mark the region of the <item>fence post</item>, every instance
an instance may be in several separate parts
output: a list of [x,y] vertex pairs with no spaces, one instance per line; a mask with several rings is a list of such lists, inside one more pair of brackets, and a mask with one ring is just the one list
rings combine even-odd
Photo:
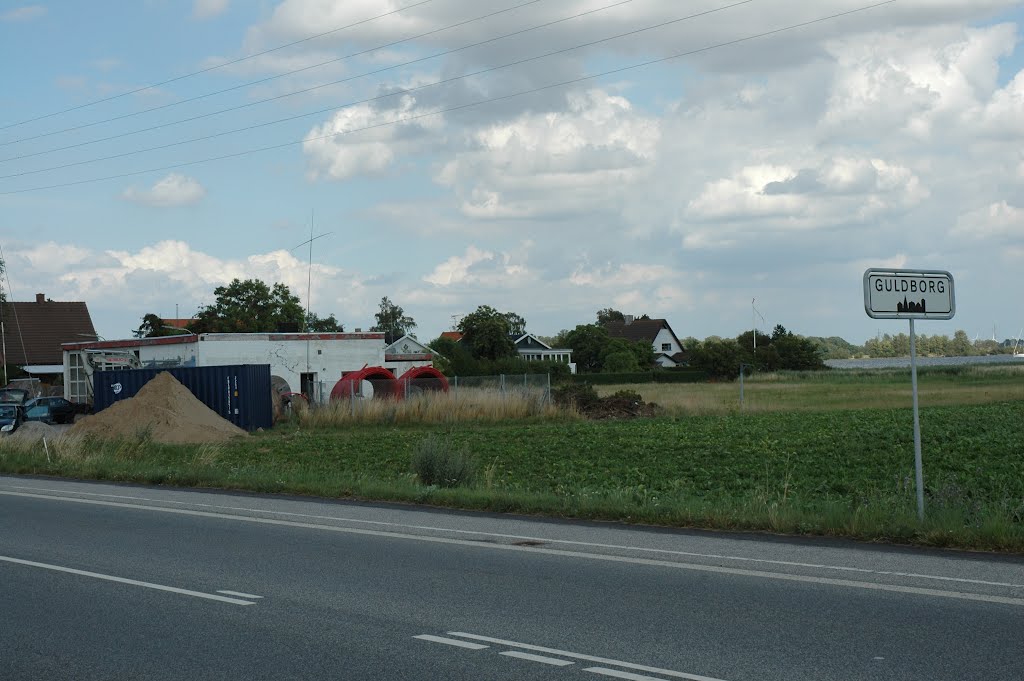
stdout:
[[505,376],[504,374],[500,374],[500,393],[503,397],[505,394]]
[[551,401],[551,376],[549,372],[547,375],[546,399],[546,401],[549,405]]

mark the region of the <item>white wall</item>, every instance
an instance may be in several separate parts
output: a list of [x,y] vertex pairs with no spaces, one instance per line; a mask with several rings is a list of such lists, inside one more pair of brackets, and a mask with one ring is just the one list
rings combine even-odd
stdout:
[[[671,332],[667,328],[662,328],[653,342],[653,348],[655,352],[664,352],[670,355],[682,351],[682,347],[676,342]],[[662,350],[662,345],[666,343],[670,345],[670,349],[666,350]]]
[[314,381],[327,383],[328,392],[344,372],[358,370],[366,366],[384,366],[384,341],[378,338],[352,338],[328,340],[280,340],[269,334],[206,334],[198,343],[198,362],[200,366],[210,366],[232,364],[271,364],[271,373],[287,381],[292,391],[300,391],[302,373],[315,373]]
[[[307,340],[294,337],[287,339],[271,334],[203,334],[197,342],[145,345],[123,348],[132,351],[137,351],[143,366],[151,362],[173,362],[187,366],[213,366],[243,364],[270,364],[271,374],[282,377],[293,392],[301,391],[301,373],[314,373],[314,381],[322,383],[328,394],[344,372],[358,370],[366,366],[385,366],[384,338],[365,337],[367,334],[354,334],[345,338]],[[65,393],[69,391],[69,351],[64,351]],[[419,362],[415,365],[429,364],[429,362]]]

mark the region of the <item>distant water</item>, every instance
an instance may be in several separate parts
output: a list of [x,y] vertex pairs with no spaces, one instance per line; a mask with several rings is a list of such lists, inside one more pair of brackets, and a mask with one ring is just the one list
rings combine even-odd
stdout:
[[[1024,366],[1024,359],[1015,358],[1011,355],[988,355],[984,356],[942,357],[918,357],[918,366],[948,366],[978,364],[1001,364],[1018,363]],[[895,357],[893,358],[844,359],[825,360],[825,364],[830,367],[843,369],[858,368],[870,369],[877,368],[910,367],[910,357]]]

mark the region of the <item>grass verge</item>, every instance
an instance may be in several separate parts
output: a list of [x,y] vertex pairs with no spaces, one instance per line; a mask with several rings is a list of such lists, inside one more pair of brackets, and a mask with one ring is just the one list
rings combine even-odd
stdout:
[[[921,413],[926,483],[927,520],[922,524],[915,518],[912,427],[910,409],[743,413],[595,422],[577,419],[515,423],[485,421],[444,426],[416,423],[310,427],[294,424],[220,445],[170,446],[143,440],[115,442],[69,437],[50,440],[47,447],[0,439],[0,472],[53,475],[79,478],[422,503],[471,509],[693,527],[838,536],[961,548],[1024,552],[1024,441],[1020,436],[1024,401],[995,404],[925,408]],[[446,447],[471,457],[476,473],[472,486],[421,485],[413,468],[414,455],[436,436],[443,436]]]

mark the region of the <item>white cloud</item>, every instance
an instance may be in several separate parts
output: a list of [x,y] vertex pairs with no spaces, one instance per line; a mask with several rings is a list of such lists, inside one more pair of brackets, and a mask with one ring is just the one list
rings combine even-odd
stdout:
[[193,7],[192,18],[199,20],[204,20],[216,17],[224,13],[228,8],[231,0],[195,0]]
[[953,231],[954,235],[980,240],[1003,239],[1013,239],[1019,242],[1024,240],[1024,208],[1013,206],[1004,200],[990,204],[986,207],[967,213],[959,218]]
[[368,104],[363,104],[338,110],[330,120],[310,131],[303,146],[308,161],[310,178],[315,179],[323,176],[335,180],[344,180],[360,174],[378,174],[388,169],[399,154],[413,154],[436,142],[433,136],[440,135],[444,126],[443,116],[427,116],[406,122],[376,127],[383,123],[419,116],[430,111],[418,107],[415,98],[409,95],[401,95],[396,110],[382,111]]
[[839,65],[822,125],[828,133],[847,136],[858,133],[871,134],[878,129],[901,130],[919,139],[953,132],[969,121],[977,124],[978,117],[991,118],[1000,112],[984,112],[984,101],[997,96],[998,60],[1012,53],[1018,40],[1016,25],[1002,24],[981,29],[943,26],[922,30],[890,31],[832,41],[828,48]]
[[[874,222],[885,217],[898,214],[918,204],[929,195],[917,176],[908,169],[879,159],[839,157],[825,160],[816,167],[800,169],[784,165],[761,165],[744,167],[731,177],[708,183],[697,197],[689,202],[681,231],[685,232],[684,244],[694,248],[734,246],[743,235],[764,234],[766,230],[793,231],[821,229],[840,224]],[[703,228],[700,223],[713,223]]]
[[157,182],[149,189],[138,189],[131,186],[122,192],[121,197],[126,200],[138,203],[159,207],[173,207],[193,204],[199,202],[206,194],[206,190],[196,179],[176,173],[172,173]]
[[524,114],[508,122],[485,126],[470,133],[466,149],[455,153],[454,158],[444,165],[434,178],[439,184],[453,188],[459,198],[461,213],[470,218],[526,218],[611,208],[622,201],[630,186],[640,182],[656,154],[660,133],[657,121],[636,112],[627,98],[596,89],[585,92],[572,92],[566,98],[566,110]]
[[477,248],[471,245],[466,250],[463,256],[456,255],[449,258],[434,269],[431,274],[424,277],[424,281],[440,286],[448,286],[467,282],[471,277],[471,268],[482,262],[494,260],[494,254]]
[[26,259],[34,271],[50,273],[61,273],[74,266],[79,265],[88,260],[91,254],[88,249],[68,244],[59,244],[53,241],[49,241],[18,252],[20,256]]
[[28,5],[14,8],[0,14],[0,22],[22,22],[34,20],[47,14],[48,10],[45,6],[39,5]]

